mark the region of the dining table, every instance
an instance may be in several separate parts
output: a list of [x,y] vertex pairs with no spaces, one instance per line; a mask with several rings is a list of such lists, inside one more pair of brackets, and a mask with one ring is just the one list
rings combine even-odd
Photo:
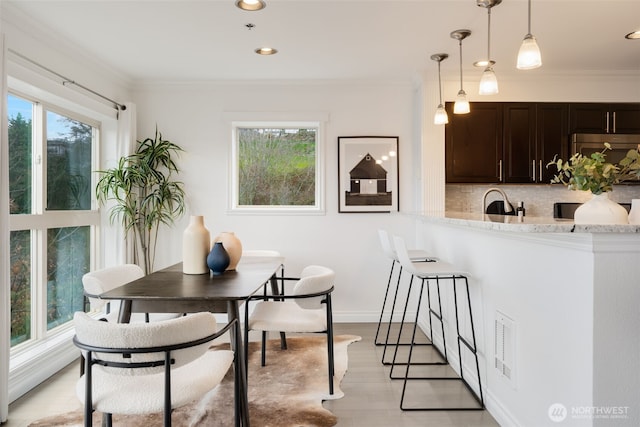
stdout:
[[151,273],[143,277],[101,294],[97,297],[107,300],[121,300],[119,315],[119,322],[128,323],[132,313],[189,313],[206,311],[216,313],[227,313],[229,323],[235,321],[235,325],[230,330],[230,345],[236,356],[234,360],[234,378],[235,426],[250,427],[245,360],[247,356],[242,337],[239,312],[240,306],[260,291],[268,284],[274,294],[278,294],[277,273],[282,269],[283,257],[252,256],[242,258],[235,270],[216,275],[212,273],[198,274],[184,274],[180,263]]

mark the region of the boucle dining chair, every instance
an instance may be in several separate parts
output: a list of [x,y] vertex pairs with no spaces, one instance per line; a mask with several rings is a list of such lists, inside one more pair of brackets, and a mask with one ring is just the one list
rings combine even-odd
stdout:
[[266,342],[267,332],[272,331],[291,333],[327,333],[328,378],[329,382],[329,394],[333,395],[334,391],[333,378],[334,374],[333,327],[331,297],[334,287],[335,272],[327,267],[315,265],[310,265],[303,269],[291,292],[284,295],[254,297],[263,300],[256,304],[251,314],[246,311],[245,324],[245,348],[248,348],[248,336],[250,330],[262,331],[261,354],[261,365],[266,366]]
[[97,320],[83,312],[75,312],[74,319],[76,334],[73,340],[74,344],[81,349],[85,359],[85,374],[77,381],[76,394],[84,406],[84,426],[92,426],[92,412],[98,411],[103,413],[103,425],[112,426],[112,414],[128,415],[157,413],[163,412],[164,426],[171,426],[171,411],[190,402],[212,390],[221,382],[234,360],[234,352],[227,350],[209,350],[211,341],[228,331],[235,321],[218,330],[214,314],[204,312],[161,322],[126,324],[113,323]]
[[[96,298],[96,296],[140,278],[144,277],[144,271],[138,265],[132,264],[124,264],[105,268],[87,273],[83,276],[82,281],[85,295],[89,298],[91,311],[104,309],[104,317],[107,321],[116,322],[118,318],[119,301],[108,301]],[[130,323],[166,320],[181,316],[181,314],[171,313],[132,313]]]

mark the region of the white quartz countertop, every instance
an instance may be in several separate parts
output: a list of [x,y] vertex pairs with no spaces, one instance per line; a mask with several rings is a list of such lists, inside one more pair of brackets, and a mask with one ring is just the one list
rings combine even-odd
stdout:
[[490,230],[519,232],[542,233],[640,233],[640,225],[608,225],[574,224],[573,220],[559,219],[548,217],[525,216],[521,218],[507,215],[482,215],[478,213],[450,212],[436,212],[416,214],[419,219],[427,222],[440,223]]

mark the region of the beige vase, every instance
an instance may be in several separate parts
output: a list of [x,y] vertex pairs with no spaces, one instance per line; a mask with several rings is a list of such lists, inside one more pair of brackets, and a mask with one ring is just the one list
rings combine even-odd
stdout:
[[206,259],[209,252],[210,242],[210,232],[205,226],[203,216],[191,216],[189,224],[183,233],[183,249],[182,253],[183,265],[183,274],[204,274],[209,272]]
[[222,232],[214,238],[213,243],[218,242],[222,242],[222,244],[229,256],[230,260],[229,267],[228,265],[227,270],[235,270],[238,263],[242,255],[242,245],[240,241],[234,233],[235,232]]

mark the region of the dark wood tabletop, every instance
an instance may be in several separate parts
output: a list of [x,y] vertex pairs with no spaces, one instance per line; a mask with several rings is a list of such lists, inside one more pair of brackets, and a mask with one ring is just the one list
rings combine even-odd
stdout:
[[217,276],[211,274],[191,275],[182,273],[182,263],[154,272],[146,276],[99,295],[100,299],[109,299],[128,300],[132,302],[132,312],[193,312],[202,311],[227,312],[226,302],[233,301],[245,300],[263,288],[262,287],[276,272],[282,263],[282,259],[274,257],[248,257],[242,259],[238,265],[236,271],[227,271]]

